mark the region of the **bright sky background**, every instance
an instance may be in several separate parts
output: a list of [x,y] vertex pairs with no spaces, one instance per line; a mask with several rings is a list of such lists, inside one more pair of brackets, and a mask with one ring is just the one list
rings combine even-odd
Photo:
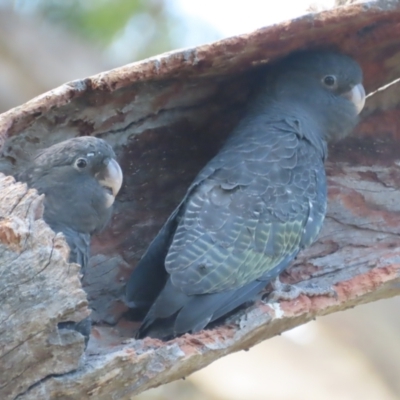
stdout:
[[[224,38],[256,30],[256,29],[277,23],[311,12],[306,10],[312,5],[317,6],[319,10],[333,7],[335,0],[193,0],[165,0],[166,7],[171,16],[179,20],[178,24],[169,26],[171,35],[177,48],[183,48],[192,47],[212,42]],[[139,14],[134,16],[121,33],[113,42],[106,51],[110,59],[117,65],[125,64],[136,58],[135,52],[140,53],[149,41],[143,39],[151,36],[158,27],[147,14]],[[135,49],[132,48],[132,43],[135,43]]]
[[[249,32],[261,27],[266,26],[307,13],[307,9],[311,4],[315,4],[321,7],[329,8],[333,6],[335,0],[242,0],[171,0],[171,8],[176,12],[185,15],[188,21],[186,41],[185,45],[189,46],[193,46],[217,39],[239,34]],[[204,29],[208,26],[212,29],[212,34],[208,37]]]

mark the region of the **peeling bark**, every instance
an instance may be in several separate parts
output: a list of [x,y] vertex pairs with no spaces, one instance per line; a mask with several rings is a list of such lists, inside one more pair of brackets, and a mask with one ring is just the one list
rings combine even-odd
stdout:
[[[0,175],[0,399],[126,399],[147,389],[183,377],[225,355],[246,348],[316,317],[400,294],[400,156],[400,99],[397,82],[369,97],[361,123],[352,137],[331,147],[327,166],[329,182],[328,215],[318,242],[299,257],[294,265],[282,276],[282,280],[300,285],[333,286],[338,297],[316,296],[278,302],[262,297],[252,306],[233,315],[223,324],[212,329],[166,342],[149,339],[137,341],[132,338],[135,327],[124,304],[124,284],[147,246],[167,217],[179,202],[194,176],[215,153],[239,118],[260,72],[259,66],[271,62],[298,48],[334,47],[354,56],[363,66],[367,91],[374,91],[400,77],[400,1],[381,1],[348,6],[311,15],[198,48],[170,53],[64,85],[0,116],[1,172],[10,175],[18,172],[32,152],[69,137],[84,135],[102,136],[114,146],[125,175],[124,185],[116,202],[116,210],[110,227],[93,240],[90,264],[81,286],[78,265],[67,263],[68,249],[62,235],[55,235],[42,220],[42,198],[9,176]],[[57,330],[57,323],[64,321],[80,321],[90,313],[95,324],[85,353],[83,339],[77,332]]]

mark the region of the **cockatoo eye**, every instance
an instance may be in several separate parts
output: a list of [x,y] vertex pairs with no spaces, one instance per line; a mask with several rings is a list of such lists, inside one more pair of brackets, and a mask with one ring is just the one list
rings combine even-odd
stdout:
[[76,160],[75,164],[78,169],[83,169],[87,166],[87,162],[86,159],[82,158],[80,158]]
[[323,80],[324,85],[328,87],[329,88],[335,88],[337,85],[337,81],[335,76],[331,75],[328,75],[324,77]]

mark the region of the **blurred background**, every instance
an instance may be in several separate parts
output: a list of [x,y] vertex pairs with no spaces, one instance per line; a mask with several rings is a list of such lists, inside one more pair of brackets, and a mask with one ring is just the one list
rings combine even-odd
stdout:
[[[5,111],[65,82],[94,74],[166,51],[199,45],[233,35],[243,33],[315,10],[332,7],[336,1],[288,0],[248,0],[241,2],[224,0],[0,0],[0,113]],[[183,399],[198,400],[395,400],[400,398],[400,298],[370,304],[322,318],[267,341],[245,352],[230,355],[183,380],[169,384],[142,394],[136,399],[167,400]]]

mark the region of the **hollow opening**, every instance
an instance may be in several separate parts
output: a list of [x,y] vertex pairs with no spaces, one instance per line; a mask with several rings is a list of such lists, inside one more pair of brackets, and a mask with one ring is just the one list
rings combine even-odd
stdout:
[[[246,100],[258,78],[253,73],[232,77],[224,81],[212,80],[205,82],[202,90],[203,96],[197,93],[201,84],[185,83],[177,89],[177,84],[173,82],[164,85],[142,86],[141,90],[149,90],[153,95],[139,101],[137,86],[114,92],[111,99],[107,99],[107,109],[126,110],[116,130],[114,125],[101,133],[87,131],[89,124],[95,130],[96,118],[101,118],[101,113],[97,112],[91,125],[86,122],[84,112],[87,103],[82,105],[83,114],[79,117],[68,118],[58,125],[54,123],[54,116],[39,116],[35,123],[21,135],[15,136],[6,143],[0,165],[1,172],[13,173],[23,166],[25,160],[34,150],[77,135],[95,134],[107,140],[113,145],[124,174],[124,183],[115,203],[114,213],[109,225],[102,233],[92,238],[90,264],[82,280],[83,287],[87,293],[92,314],[93,328],[87,352],[108,351],[133,335],[138,323],[133,322],[124,301],[124,287],[127,279],[148,245],[184,195],[192,180],[200,170],[216,153],[244,111]],[[398,160],[400,114],[394,102],[388,110],[369,111],[356,130],[349,138],[330,147],[328,167],[328,176],[340,174],[340,163],[367,165],[391,165]],[[58,110],[59,115],[68,112],[75,104]],[[176,101],[175,96],[186,98],[186,102]]]

